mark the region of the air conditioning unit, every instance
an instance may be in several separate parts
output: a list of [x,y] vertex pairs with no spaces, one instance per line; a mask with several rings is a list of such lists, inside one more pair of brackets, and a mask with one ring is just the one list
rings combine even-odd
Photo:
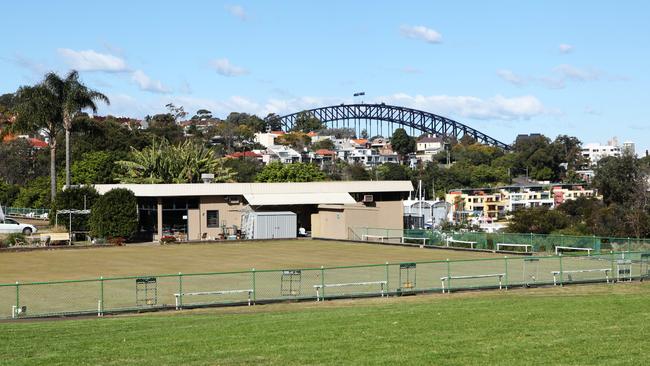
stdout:
[[370,203],[374,201],[374,199],[373,195],[365,195],[363,196],[363,200],[362,202],[366,203]]
[[228,196],[227,195],[226,200],[229,204],[239,204],[240,202],[240,197],[238,196]]

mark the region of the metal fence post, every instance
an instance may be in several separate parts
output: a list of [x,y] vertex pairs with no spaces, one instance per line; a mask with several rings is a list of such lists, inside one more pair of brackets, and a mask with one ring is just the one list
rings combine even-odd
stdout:
[[16,281],[16,307],[14,311],[14,314],[12,314],[12,318],[17,317],[17,313],[19,308],[20,308],[20,297],[19,290],[20,286],[18,281]]
[[509,279],[508,270],[508,257],[506,256],[504,256],[505,266],[505,288],[507,291],[508,287],[508,282],[509,284],[508,277]]
[[325,288],[324,283],[325,285],[324,276],[324,268],[325,267],[321,266],[321,297],[324,302],[325,298]]
[[560,273],[560,285],[563,286],[563,265],[562,258],[562,254],[560,251],[559,255]]
[[256,290],[256,277],[255,268],[252,268],[252,278],[253,300],[252,298],[254,305],[256,300],[256,295],[257,291]]
[[449,258],[446,259],[447,267],[447,293],[450,293],[451,289],[451,279],[450,266],[450,262]]
[[99,307],[99,311],[98,316],[103,316],[104,308],[104,283],[103,276],[100,276],[100,294]]
[[388,297],[389,289],[389,263],[387,262],[385,263],[385,267],[386,285],[386,293]]
[[182,277],[182,273],[180,272],[178,273],[179,285],[179,310],[182,308],[183,304],[183,296]]

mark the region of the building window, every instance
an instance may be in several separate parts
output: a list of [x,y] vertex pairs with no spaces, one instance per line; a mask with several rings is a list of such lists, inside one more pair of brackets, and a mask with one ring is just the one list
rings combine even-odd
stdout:
[[218,228],[219,226],[219,211],[217,210],[208,210],[206,213],[207,223],[207,227],[210,228]]

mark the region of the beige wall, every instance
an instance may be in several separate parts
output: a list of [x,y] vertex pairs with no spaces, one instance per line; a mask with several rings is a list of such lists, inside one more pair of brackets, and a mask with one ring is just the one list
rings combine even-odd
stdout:
[[403,229],[403,205],[401,201],[386,201],[384,202],[376,202],[374,207],[366,206],[361,204],[357,205],[347,205],[343,206],[327,205],[319,206],[319,214],[312,214],[312,236],[317,237],[335,239],[348,239],[348,229],[353,228],[364,227],[394,229]]
[[230,204],[226,201],[224,196],[206,196],[200,198],[199,211],[198,209],[199,216],[196,221],[192,221],[197,228],[195,239],[200,239],[203,233],[207,233],[207,238],[217,238],[222,231],[220,227],[216,228],[207,228],[207,210],[219,210],[219,226],[224,225],[228,227],[235,225],[240,228],[241,224],[241,210],[243,207],[243,200],[241,197],[239,204]]

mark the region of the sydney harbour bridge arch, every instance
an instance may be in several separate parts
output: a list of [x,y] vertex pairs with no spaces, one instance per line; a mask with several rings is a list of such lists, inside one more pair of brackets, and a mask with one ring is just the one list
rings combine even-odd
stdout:
[[283,116],[277,118],[285,131],[291,130],[295,123],[297,118],[305,114],[315,117],[331,128],[345,127],[354,129],[358,133],[365,128],[369,136],[378,135],[389,136],[395,128],[403,128],[412,135],[425,134],[434,134],[438,136],[460,140],[464,136],[471,137],[480,143],[509,150],[510,146],[475,129],[464,124],[439,115],[420,110],[381,103],[382,104],[342,104],[311,109]]

